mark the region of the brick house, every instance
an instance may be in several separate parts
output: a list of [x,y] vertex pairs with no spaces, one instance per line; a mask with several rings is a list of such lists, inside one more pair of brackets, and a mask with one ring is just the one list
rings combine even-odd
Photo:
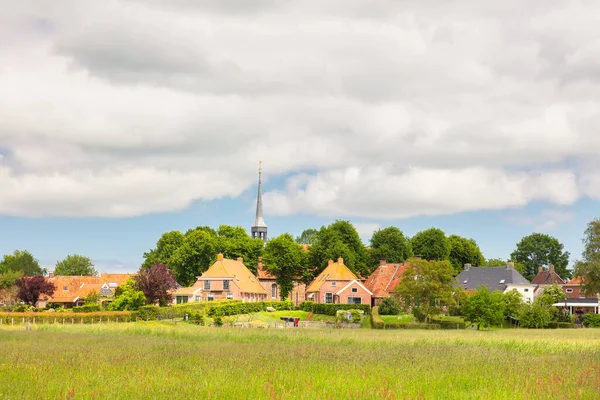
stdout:
[[173,303],[181,303],[227,299],[233,299],[248,302],[264,301],[267,300],[267,293],[257,278],[243,263],[243,258],[237,258],[237,260],[223,258],[223,254],[218,253],[217,261],[206,270],[197,280],[192,287],[186,288],[180,288],[173,292]]
[[[257,276],[261,284],[267,293],[267,300],[280,300],[280,288],[276,281],[276,277],[270,274],[264,267],[263,261],[259,260],[257,267]],[[306,285],[303,283],[295,282],[292,290],[289,294],[287,299],[291,301],[296,305],[300,304],[305,298]]]
[[599,295],[585,296],[581,293],[582,277],[575,277],[563,285],[562,288],[567,297],[565,301],[554,304],[557,308],[564,308],[568,310],[570,314],[574,314],[580,317],[588,313],[600,313],[600,306],[598,296]]
[[541,266],[538,267],[538,272],[531,282],[532,284],[536,285],[534,293],[534,297],[537,297],[542,294],[545,288],[552,285],[557,284],[561,286],[565,284],[565,281],[555,272],[554,265],[550,265],[548,270],[546,270]]
[[329,260],[328,265],[306,289],[306,299],[318,303],[355,304],[371,304],[371,301],[373,293],[359,280],[357,276],[344,265],[343,258],[340,257],[336,262]]
[[372,297],[372,306],[377,306],[382,302],[384,298],[391,296],[401,279],[404,272],[410,265],[410,263],[394,264],[388,264],[386,259],[381,259],[378,267],[366,280],[364,284],[373,294]]

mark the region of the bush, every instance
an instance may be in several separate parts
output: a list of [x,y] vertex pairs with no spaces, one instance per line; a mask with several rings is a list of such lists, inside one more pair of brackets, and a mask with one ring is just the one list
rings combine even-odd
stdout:
[[10,325],[14,323],[16,325],[28,322],[39,324],[49,324],[58,323],[62,324],[81,323],[90,324],[88,323],[113,322],[126,322],[135,321],[135,316],[130,312],[102,312],[80,313],[75,313],[67,312],[63,313],[57,312],[43,312],[39,313],[31,312],[18,313],[15,312],[11,313],[0,313],[0,324],[5,325]]
[[211,317],[218,316],[226,316],[244,314],[265,311],[267,307],[272,307],[278,310],[293,310],[294,308],[292,301],[278,301],[256,302],[246,302],[236,301],[231,303],[209,305],[207,308],[207,315]]
[[157,319],[159,312],[159,307],[154,305],[147,305],[140,307],[137,312],[137,317],[145,321],[152,321]]
[[[364,313],[362,310],[353,309],[349,310],[338,310],[336,316],[336,321],[339,325],[339,323],[362,323]],[[350,313],[351,319],[347,317],[347,313]]]
[[73,307],[72,312],[79,313],[97,312],[101,311],[100,306],[97,304],[84,304],[86,305],[75,307]]
[[600,328],[600,314],[587,314],[583,316],[583,324],[585,327]]
[[215,325],[215,326],[219,327],[223,325],[223,321],[221,316],[220,315],[216,315],[213,320]]
[[191,323],[203,326],[205,325],[205,316],[203,312],[196,311],[196,312],[191,313],[189,316],[189,320]]
[[432,318],[430,321],[431,323],[440,325],[440,329],[466,329],[467,325],[468,324],[464,321],[452,321],[444,320],[437,318]]
[[563,329],[574,328],[574,323],[570,322],[551,322],[548,324],[548,328],[553,329]]
[[306,301],[302,303],[297,307],[304,311],[311,312],[315,314],[321,314],[325,315],[336,316],[337,310],[348,310],[355,309],[364,311],[365,315],[370,314],[371,310],[370,305],[366,304],[335,304],[329,303],[323,304]]
[[380,308],[376,306],[372,308],[372,327],[375,329],[436,329],[440,329],[440,324],[423,323],[405,322],[386,322],[381,319],[378,309]]
[[384,299],[383,300],[379,306],[379,314],[382,315],[398,315],[400,311],[400,305],[398,301],[393,297],[388,297]]
[[521,308],[519,315],[519,325],[524,328],[546,328],[551,321],[551,316],[549,308],[541,303],[536,301],[532,304],[524,304]]

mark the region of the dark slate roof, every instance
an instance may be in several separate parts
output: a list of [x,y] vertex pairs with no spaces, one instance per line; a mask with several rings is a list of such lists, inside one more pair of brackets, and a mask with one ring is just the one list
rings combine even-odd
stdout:
[[[499,266],[497,267],[472,267],[468,270],[463,270],[457,277],[458,284],[465,289],[469,290],[476,289],[482,285],[486,285],[490,291],[496,290],[505,291],[507,284],[530,284],[530,282],[522,276],[519,272],[514,269],[509,269],[505,266]],[[500,283],[503,279],[504,283]]]
[[541,271],[535,276],[531,283],[536,284],[558,284],[562,285],[566,282],[554,271]]
[[[571,304],[575,304],[588,305],[592,306],[594,305],[598,305],[599,301],[597,298],[567,298],[565,303]],[[565,301],[566,300],[562,300],[554,305],[557,306],[564,305]]]

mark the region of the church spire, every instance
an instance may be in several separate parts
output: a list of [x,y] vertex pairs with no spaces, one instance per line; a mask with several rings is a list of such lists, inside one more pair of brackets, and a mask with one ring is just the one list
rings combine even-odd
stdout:
[[264,220],[263,214],[262,199],[262,161],[259,161],[259,169],[258,190],[256,208],[256,213],[254,222],[251,228],[251,234],[252,238],[259,238],[266,242],[267,240],[267,226]]

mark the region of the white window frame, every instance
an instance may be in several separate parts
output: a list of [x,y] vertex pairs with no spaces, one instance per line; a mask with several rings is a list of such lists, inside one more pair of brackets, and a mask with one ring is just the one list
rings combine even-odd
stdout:
[[[347,304],[362,304],[362,297],[348,297],[347,300]],[[358,299],[361,301],[358,303],[354,302],[350,302],[350,299]]]
[[195,297],[195,301],[197,302],[201,302],[202,300],[202,295],[198,295],[196,296]]
[[274,299],[278,298],[277,297],[277,286],[274,282],[271,286],[271,297]]
[[211,284],[210,280],[204,280],[203,289],[204,290],[211,290]]
[[207,298],[208,301],[214,301],[214,294],[212,293],[208,293]]
[[229,280],[225,279],[224,281],[223,279],[223,290],[230,290],[230,284]]
[[[324,302],[326,304],[333,304],[333,293],[331,292],[327,292],[325,293]],[[330,295],[330,301],[328,301],[328,295]]]
[[564,290],[566,291],[564,292],[569,293],[573,293],[573,289],[572,288],[568,288]]
[[226,296],[227,299],[232,299],[234,298],[233,293],[227,293]]
[[358,293],[358,288],[351,288],[351,293]]

